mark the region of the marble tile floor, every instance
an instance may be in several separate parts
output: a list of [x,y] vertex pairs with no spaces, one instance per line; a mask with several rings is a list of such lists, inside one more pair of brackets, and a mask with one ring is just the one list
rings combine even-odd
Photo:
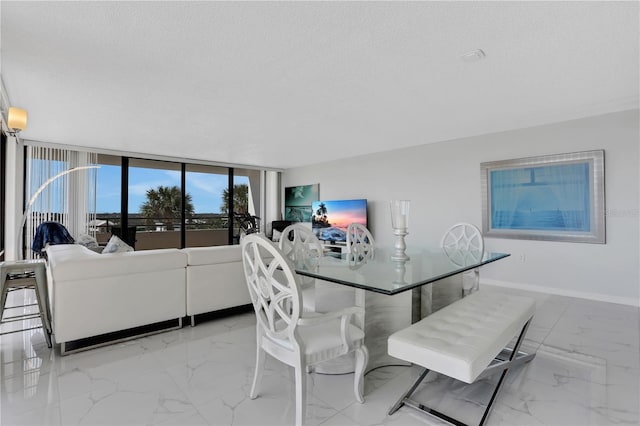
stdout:
[[[205,322],[198,325],[62,357],[57,350],[48,350],[41,329],[0,336],[0,425],[281,425],[294,424],[293,370],[269,358],[260,396],[254,400],[247,398],[253,373],[255,343],[255,318],[251,313]],[[511,373],[488,423],[494,425],[640,425],[640,312],[634,307],[536,293],[525,293],[537,299],[537,311],[525,344],[526,348],[537,350],[537,356],[530,364],[519,367]],[[405,406],[392,416],[387,416],[388,409],[419,373],[420,368],[390,366],[371,371],[365,378],[365,404],[357,403],[352,392],[352,375],[309,375],[307,425],[437,425],[442,424]],[[431,374],[428,385],[420,387],[415,398],[475,425],[492,389],[490,379],[470,386]],[[490,291],[524,293],[485,286]]]

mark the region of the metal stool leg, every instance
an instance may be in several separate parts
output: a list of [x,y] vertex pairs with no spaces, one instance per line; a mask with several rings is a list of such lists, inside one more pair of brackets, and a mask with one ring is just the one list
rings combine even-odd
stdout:
[[46,304],[43,300],[43,295],[42,295],[38,285],[36,284],[34,287],[36,294],[36,298],[38,302],[38,307],[39,309],[43,332],[45,336],[45,339],[49,348],[52,348],[51,336],[51,332],[50,327],[46,313]]
[[0,279],[1,283],[0,288],[1,288],[0,299],[0,321],[1,321],[4,314],[4,312],[7,296],[9,289],[7,284],[6,273],[2,273],[2,269],[0,266]]
[[[48,300],[46,274],[44,262],[32,261],[20,261],[16,262],[0,262],[0,280],[1,284],[0,303],[0,322],[6,307],[7,295],[10,290],[27,289],[33,289],[36,295],[38,310],[38,314],[29,314],[19,315],[6,320],[4,322],[24,320],[39,317],[48,347],[52,348],[52,342],[51,338],[52,330],[50,318],[50,312]],[[11,271],[21,275],[19,283],[12,284],[8,276]],[[16,332],[25,330],[15,330],[10,332],[0,334],[4,334]],[[41,328],[39,327],[31,327],[26,330]]]

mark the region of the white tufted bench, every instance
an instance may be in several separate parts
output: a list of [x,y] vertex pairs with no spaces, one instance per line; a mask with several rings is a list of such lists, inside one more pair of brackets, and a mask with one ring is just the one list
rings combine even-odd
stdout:
[[[506,375],[508,368],[532,360],[535,354],[524,354],[519,349],[535,311],[535,300],[525,297],[504,295],[485,291],[477,291],[410,326],[391,335],[388,340],[388,352],[391,356],[423,366],[426,370],[389,411],[391,415],[403,405],[415,408],[453,424],[460,425],[465,424],[410,399],[411,395],[431,370],[470,384],[479,378],[502,371],[502,375],[491,398],[480,423],[484,425]],[[513,349],[504,349],[516,335],[518,339]]]

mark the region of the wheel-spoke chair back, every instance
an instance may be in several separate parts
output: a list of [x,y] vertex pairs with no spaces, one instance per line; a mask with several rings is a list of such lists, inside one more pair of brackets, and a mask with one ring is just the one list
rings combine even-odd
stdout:
[[[323,256],[323,249],[321,243],[311,229],[299,223],[295,223],[286,227],[283,231],[279,243],[280,249],[283,253],[293,264],[295,268],[303,268],[310,270],[317,267],[319,258]],[[307,311],[316,311],[315,285],[316,281],[313,277],[301,276],[299,278],[304,309]]]
[[[291,262],[270,244],[266,245],[260,242],[245,245],[243,252],[243,264],[249,291],[259,325],[269,338],[294,342],[292,334],[299,316],[301,302],[298,287],[295,282],[298,277],[292,273]],[[265,263],[265,258],[270,260]]]
[[[484,254],[484,242],[482,234],[476,226],[468,223],[457,223],[448,229],[441,241],[441,246],[443,250],[452,262],[458,266],[465,266],[481,261]],[[478,289],[479,285],[479,269],[477,267],[469,273],[463,273],[463,295]]]
[[316,259],[322,256],[323,252],[322,245],[311,229],[300,224],[296,223],[288,226],[283,231],[279,243],[280,248],[286,257],[290,259],[296,266],[300,266],[300,263],[308,262],[309,259]]
[[352,256],[367,258],[372,257],[375,250],[375,241],[371,233],[364,225],[357,223],[351,223],[347,229],[347,249]]
[[255,372],[250,394],[251,399],[256,398],[263,371],[266,353],[295,369],[295,398],[296,404],[295,423],[300,426],[305,418],[306,400],[306,376],[310,366],[339,357],[351,352],[355,352],[356,360],[354,383],[354,393],[358,402],[363,402],[363,377],[368,358],[368,352],[364,344],[364,332],[350,321],[353,315],[363,315],[362,308],[352,307],[322,314],[316,313],[303,313],[300,291],[300,281],[291,261],[284,253],[263,236],[258,234],[248,234],[242,241],[242,250],[243,266],[250,295],[257,319],[257,351]]

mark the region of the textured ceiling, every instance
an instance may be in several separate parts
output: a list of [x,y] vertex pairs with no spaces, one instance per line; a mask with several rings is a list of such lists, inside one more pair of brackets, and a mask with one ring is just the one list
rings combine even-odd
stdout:
[[[15,2],[3,0],[0,4],[1,21],[0,70],[12,104],[29,110],[29,126],[22,136],[32,140],[224,162],[286,168],[461,137],[525,127],[638,107],[638,2],[88,2]],[[486,60],[474,63],[463,62],[459,55],[479,47],[486,52]]]

